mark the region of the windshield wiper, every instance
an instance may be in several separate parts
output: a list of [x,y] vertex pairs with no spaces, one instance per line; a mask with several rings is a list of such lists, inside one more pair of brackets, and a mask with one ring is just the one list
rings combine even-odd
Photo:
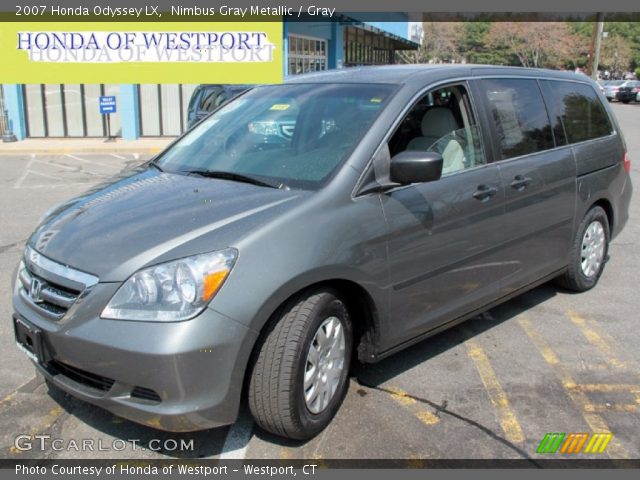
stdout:
[[159,170],[160,172],[164,172],[164,171],[158,164],[156,160],[153,160],[148,163],[149,166],[152,166]]
[[209,170],[203,169],[201,170],[197,169],[195,170],[179,171],[179,173],[184,173],[190,175],[196,175],[209,178],[217,178],[252,184],[254,185],[278,189],[289,190],[287,185],[280,183],[272,183],[248,175],[224,171]]

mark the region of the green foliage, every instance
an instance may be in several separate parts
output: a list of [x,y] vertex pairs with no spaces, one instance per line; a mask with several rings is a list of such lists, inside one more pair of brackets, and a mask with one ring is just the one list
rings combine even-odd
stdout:
[[[604,45],[610,38],[619,37],[623,38],[629,45],[631,49],[631,63],[630,68],[633,69],[640,66],[640,22],[616,21],[606,21],[607,17],[605,16],[604,32],[608,35],[601,40]],[[593,22],[568,22],[571,30],[574,34],[588,38],[590,42],[593,31]],[[589,61],[585,54],[582,59],[585,64]]]
[[489,48],[487,45],[487,38],[491,26],[491,22],[474,22],[465,22],[464,27],[464,36],[461,42],[461,55],[466,58],[468,63],[506,65],[514,65],[516,60],[514,56],[503,50]]
[[[488,37],[493,21],[465,21],[459,37],[456,42],[460,57],[468,63],[506,65],[520,65],[518,57],[506,47],[500,48],[493,48],[489,46]],[[587,21],[582,21],[585,17],[579,20],[566,22],[570,36],[574,37],[575,45],[564,50],[573,50],[573,53],[564,53],[562,61],[567,68],[584,67],[588,65],[588,56],[595,19],[587,17]],[[619,19],[610,16],[608,22],[606,16],[604,30],[608,34],[602,41],[602,47],[605,51],[608,43],[612,43],[612,39],[623,39],[628,45],[630,49],[630,63],[628,67],[632,70],[640,66],[640,22],[614,21]],[[560,45],[567,46],[570,39],[559,39],[559,42],[568,42]]]

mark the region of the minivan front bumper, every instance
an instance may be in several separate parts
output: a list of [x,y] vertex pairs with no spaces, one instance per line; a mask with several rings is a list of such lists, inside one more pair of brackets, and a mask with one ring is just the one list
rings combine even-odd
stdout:
[[118,284],[99,284],[58,322],[43,318],[20,294],[19,282],[15,283],[13,299],[16,319],[36,333],[42,348],[38,359],[29,354],[37,368],[49,382],[73,396],[135,422],[168,431],[192,431],[212,428],[233,423],[237,417],[243,385],[244,372],[257,335],[246,327],[209,307],[192,320],[181,322],[147,322],[106,320],[99,317],[102,308],[117,288]]

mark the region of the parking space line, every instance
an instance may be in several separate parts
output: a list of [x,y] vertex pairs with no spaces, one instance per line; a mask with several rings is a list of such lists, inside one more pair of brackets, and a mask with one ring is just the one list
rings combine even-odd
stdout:
[[636,413],[638,406],[637,404],[588,404],[584,406],[584,412],[595,413],[617,412],[628,413]]
[[68,157],[81,162],[95,165],[99,165],[108,168],[114,168],[119,169],[119,165],[108,164],[96,161],[84,159],[75,155],[70,154],[66,154],[64,155]]
[[51,179],[58,180],[62,180],[62,178],[52,175],[36,171],[29,171],[29,173]]
[[593,326],[589,326],[584,318],[572,310],[567,311],[572,323],[579,328],[584,336],[593,346],[597,348],[608,364],[616,368],[624,369],[626,368],[626,364],[617,358],[612,347],[604,338],[603,334],[597,332]]
[[416,413],[416,417],[424,423],[424,424],[429,425],[434,425],[438,423],[439,423],[440,419],[438,416],[431,412],[427,411],[421,411]]
[[84,168],[80,167],[74,167],[51,160],[52,161],[46,162],[39,162],[48,165],[52,165],[58,167],[64,168],[70,171],[75,173],[88,174],[94,176],[105,176],[109,173],[102,172],[98,172]]
[[[558,357],[546,341],[527,318],[519,315],[518,320],[519,324],[546,362],[554,369],[570,399],[580,410],[585,421],[594,433],[609,433],[611,430],[602,416],[598,415],[598,412],[589,412],[585,411],[585,407],[591,403],[585,393],[579,390],[575,381],[566,368],[560,361]],[[614,439],[606,453],[613,458],[628,458],[628,454],[624,448],[618,441]]]
[[409,406],[415,404],[416,400],[408,395],[408,393],[399,388],[392,386],[388,387],[388,389],[391,393],[392,398],[398,403],[404,406]]
[[397,387],[392,386],[386,388],[394,401],[403,406],[408,408],[414,416],[424,424],[428,426],[434,425],[440,422],[439,416],[427,410],[413,407],[417,404],[416,399],[412,398],[408,393]]
[[583,384],[579,385],[576,385],[572,387],[583,392],[625,392],[630,393],[636,395],[640,394],[640,385],[624,384]]
[[[92,183],[88,181],[86,182],[73,182],[57,184],[37,185],[31,185],[25,186],[15,187],[13,188],[26,189],[30,189],[53,188],[65,187],[76,186],[86,186]],[[30,172],[33,173],[35,172]]]
[[78,171],[78,168],[69,166],[69,165],[62,164],[52,161],[34,160],[34,163],[39,163],[43,165],[49,166],[54,165],[70,171],[74,171],[74,172]]
[[513,443],[522,443],[525,439],[522,429],[515,414],[511,408],[506,394],[484,350],[474,338],[470,338],[465,343],[468,355],[473,362],[480,376],[482,382],[492,403],[499,413],[501,427],[504,432],[507,439]]
[[25,382],[21,384],[8,394],[1,400],[0,401],[0,406],[3,406],[5,404],[10,402],[20,390],[33,381],[36,377],[34,376]]
[[280,459],[284,460],[288,460],[292,458],[292,450],[288,447],[281,447],[279,451],[279,455]]
[[[65,410],[61,406],[57,406],[53,408],[43,417],[42,422],[32,429],[29,436],[32,437],[47,430],[52,427],[59,417],[63,414]],[[19,454],[23,452],[14,446],[16,445],[12,445],[9,450],[13,454]]]
[[124,160],[126,159],[126,157],[113,153],[108,154],[116,158]]
[[15,189],[21,188],[23,182],[28,175],[30,167],[34,161],[34,158],[31,158],[27,163],[24,168],[24,170],[20,177],[17,179],[13,186],[14,190]]

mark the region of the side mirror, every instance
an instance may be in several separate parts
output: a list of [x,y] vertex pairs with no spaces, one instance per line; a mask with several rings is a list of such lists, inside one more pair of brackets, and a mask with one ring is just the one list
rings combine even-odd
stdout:
[[434,181],[440,179],[443,167],[443,158],[441,154],[435,152],[413,151],[403,151],[392,158],[390,164],[390,181],[402,184],[420,183]]

